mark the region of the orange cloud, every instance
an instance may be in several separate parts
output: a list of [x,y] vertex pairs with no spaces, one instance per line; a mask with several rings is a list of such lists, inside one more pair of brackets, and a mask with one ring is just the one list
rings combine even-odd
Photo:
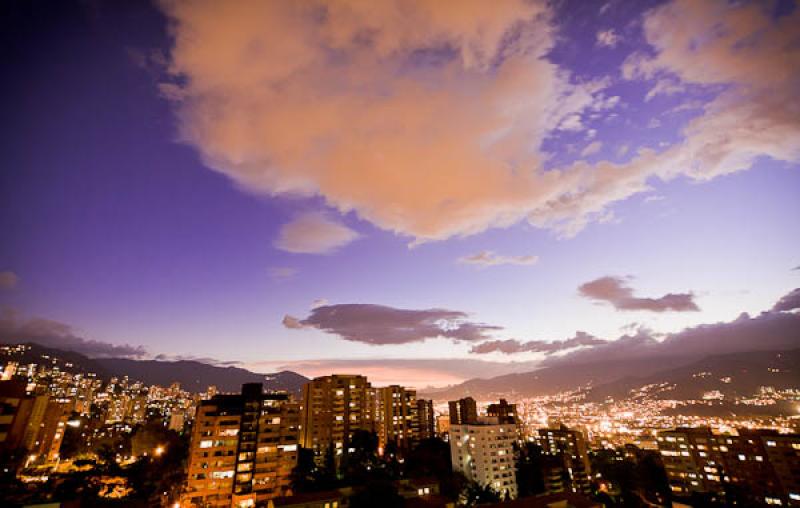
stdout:
[[609,80],[579,84],[566,71],[545,59],[555,37],[545,2],[426,1],[195,2],[176,0],[163,3],[175,34],[169,69],[174,81],[164,85],[165,94],[176,103],[183,139],[197,147],[207,165],[255,192],[323,197],[327,204],[343,213],[351,211],[381,228],[411,237],[418,242],[467,235],[524,221],[571,236],[592,221],[605,217],[607,205],[648,189],[648,179],[687,175],[700,181],[747,168],[761,155],[792,161],[800,160],[797,91],[800,13],[796,12],[775,22],[756,5],[679,1],[646,14],[645,33],[657,56],[632,57],[624,68],[627,77],[651,80],[670,75],[676,87],[685,82],[729,87],[684,129],[685,141],[659,153],[644,149],[629,164],[581,163],[545,172],[540,144],[555,129],[583,129],[582,113],[615,106],[603,92]]

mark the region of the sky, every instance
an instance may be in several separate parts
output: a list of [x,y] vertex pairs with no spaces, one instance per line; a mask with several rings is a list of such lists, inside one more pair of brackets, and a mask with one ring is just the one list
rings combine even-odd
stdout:
[[529,369],[551,356],[641,335],[660,341],[701,325],[796,309],[775,304],[800,285],[800,100],[800,10],[795,2],[587,1],[315,2],[9,2],[2,5],[3,117],[0,151],[0,339],[44,338],[90,354],[236,361],[261,373],[286,368],[308,375],[357,370],[380,383],[396,382],[422,387]]

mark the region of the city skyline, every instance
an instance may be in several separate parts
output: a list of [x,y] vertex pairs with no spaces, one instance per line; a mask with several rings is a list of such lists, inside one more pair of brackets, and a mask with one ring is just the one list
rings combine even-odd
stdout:
[[[0,342],[40,341],[97,356],[169,359],[190,358],[267,373],[288,368],[309,377],[338,373],[365,374],[378,385],[442,386],[473,378],[528,371],[569,354],[588,359],[627,347],[687,346],[691,354],[747,351],[747,334],[770,333],[788,345],[800,346],[800,237],[794,231],[800,212],[799,12],[796,3],[611,2],[569,2],[444,3],[406,2],[281,5],[277,3],[60,3],[47,7],[9,5],[6,20],[5,130],[0,145],[0,226],[6,233],[0,248]],[[742,339],[725,351],[718,332]]]

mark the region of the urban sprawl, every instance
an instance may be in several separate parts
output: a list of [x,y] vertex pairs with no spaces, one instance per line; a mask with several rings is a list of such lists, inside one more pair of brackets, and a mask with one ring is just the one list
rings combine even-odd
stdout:
[[[679,410],[686,404],[712,404],[718,394],[708,393],[699,401],[666,400],[648,396],[649,387],[624,399],[589,403],[577,392],[512,400],[477,401],[470,397],[442,402],[418,397],[415,390],[396,385],[375,387],[362,375],[331,375],[313,379],[298,393],[265,391],[260,383],[245,384],[238,393],[220,393],[212,385],[203,393],[190,393],[177,384],[150,387],[125,377],[102,380],[95,374],[67,372],[55,357],[38,364],[5,363],[0,384],[0,460],[3,506],[116,506],[357,508],[361,506],[436,507],[475,506],[534,507],[543,506],[800,506],[800,418],[796,416],[692,416]],[[779,390],[766,386],[736,402],[756,406],[794,400],[800,408],[800,390]],[[26,345],[1,346],[7,358],[25,351]]]

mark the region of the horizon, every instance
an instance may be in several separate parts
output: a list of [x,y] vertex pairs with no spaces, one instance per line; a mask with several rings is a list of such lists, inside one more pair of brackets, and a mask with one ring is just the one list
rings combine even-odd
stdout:
[[492,7],[485,3],[387,2],[377,4],[189,2],[9,3],[3,7],[6,118],[0,156],[0,343],[31,342],[97,357],[168,360],[189,359],[266,374],[289,370],[311,378],[335,372],[363,373],[375,383],[438,388],[482,378],[615,358],[634,361],[683,354],[698,359],[714,354],[800,347],[800,235],[794,233],[800,212],[800,10],[796,2],[701,3],[688,1],[535,2],[519,0]]

